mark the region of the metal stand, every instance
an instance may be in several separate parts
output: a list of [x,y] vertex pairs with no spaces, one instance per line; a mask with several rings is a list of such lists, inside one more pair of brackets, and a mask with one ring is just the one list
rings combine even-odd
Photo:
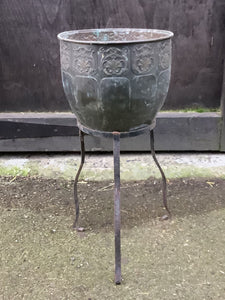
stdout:
[[[120,140],[121,134],[118,132],[113,132],[113,145],[114,167],[114,219],[115,241],[115,283],[120,285],[121,281],[121,251],[120,230],[121,226],[120,205]],[[74,198],[76,213],[76,217],[73,226],[77,231],[83,231],[84,229],[78,226],[79,212],[79,202],[77,192],[77,187],[79,176],[81,172],[85,159],[84,132],[80,130],[79,132],[81,147],[81,162],[77,173],[75,178],[74,187]],[[157,159],[155,154],[154,143],[154,134],[152,129],[150,129],[150,138],[151,152],[153,159],[157,166],[161,174],[162,178],[163,204],[169,215],[169,216],[164,216],[164,220],[168,218],[171,214],[168,208],[167,201],[167,183],[165,175]]]
[[120,231],[121,226],[120,207],[120,133],[115,132],[114,134],[113,132],[113,144],[114,166],[114,219],[115,241],[115,283],[120,285],[121,281],[121,252]]
[[77,230],[78,231],[83,231],[83,228],[78,227],[79,211],[79,200],[77,192],[77,186],[80,174],[84,164],[85,158],[85,149],[84,138],[84,134],[80,129],[79,132],[81,147],[81,162],[75,178],[74,185],[74,198],[76,214],[75,220],[73,224],[73,228]]
[[157,159],[155,154],[154,141],[154,134],[153,130],[150,130],[150,142],[151,152],[153,159],[161,174],[162,178],[162,187],[163,199],[163,203],[165,208],[168,213],[168,216],[163,216],[164,220],[165,219],[171,216],[171,214],[168,208],[167,201],[167,181],[164,173]]

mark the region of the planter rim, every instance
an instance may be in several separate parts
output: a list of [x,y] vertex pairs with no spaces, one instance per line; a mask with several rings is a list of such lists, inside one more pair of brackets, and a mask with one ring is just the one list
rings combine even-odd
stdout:
[[[171,31],[155,29],[133,28],[106,28],[102,29],[90,29],[74,30],[62,32],[57,35],[58,39],[62,41],[69,42],[84,44],[109,45],[112,44],[130,44],[139,43],[152,42],[164,40],[172,38],[174,34]],[[129,35],[131,33],[136,34],[136,38],[129,39],[129,36],[127,40],[117,39],[116,40],[110,39],[109,34],[107,37],[106,33],[120,34],[120,33]],[[93,39],[88,40],[82,39],[82,35],[84,38],[86,34],[93,35]],[[103,41],[98,39],[100,34],[105,33]],[[146,35],[141,37],[141,33]]]

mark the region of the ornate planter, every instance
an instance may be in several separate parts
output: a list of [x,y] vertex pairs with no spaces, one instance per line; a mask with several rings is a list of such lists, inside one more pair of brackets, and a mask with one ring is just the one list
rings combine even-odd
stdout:
[[121,284],[121,258],[120,235],[120,137],[135,135],[142,133],[146,130],[150,130],[151,151],[153,158],[161,173],[163,181],[163,203],[169,215],[170,213],[167,206],[166,189],[166,178],[155,156],[153,131],[156,115],[164,103],[169,88],[171,65],[171,39],[173,33],[161,30],[139,29],[94,29],[63,32],[58,35],[60,42],[61,63],[62,77],[64,89],[72,110],[76,116],[80,130],[81,152],[81,163],[75,178],[74,189],[74,195],[76,211],[74,226],[78,231],[83,230],[78,224],[79,210],[79,202],[77,194],[77,187],[78,179],[84,163],[85,158],[84,133],[113,137],[114,167],[114,216],[115,238],[115,284]]
[[78,122],[78,126],[85,132],[95,134],[99,132],[110,132],[117,131],[123,133],[140,131],[149,126],[154,127],[155,116],[162,106],[165,100],[168,90],[170,80],[171,66],[171,38],[174,34],[168,31],[145,29],[96,29],[92,30],[82,30],[63,32],[58,35],[60,42],[61,64],[62,77],[65,94],[76,117]]

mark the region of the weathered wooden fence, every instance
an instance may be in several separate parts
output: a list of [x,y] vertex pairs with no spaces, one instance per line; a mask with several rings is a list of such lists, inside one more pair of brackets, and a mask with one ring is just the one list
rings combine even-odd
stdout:
[[[225,44],[225,0],[99,0],[0,0],[0,151],[63,151],[78,150],[79,146],[76,140],[77,131],[74,118],[68,114],[62,113],[70,110],[63,92],[60,75],[59,56],[59,48],[56,34],[65,30],[88,28],[121,27],[133,27],[166,29],[174,31],[172,77],[170,89],[164,109],[180,109],[190,107],[216,108],[220,107],[222,96],[223,64]],[[177,114],[161,113],[159,117],[156,132],[156,149],[161,150],[211,150],[216,151],[224,149],[222,118],[219,114]],[[123,150],[147,150],[148,146],[146,139],[139,137],[140,141],[125,140]],[[111,150],[109,143],[88,136],[88,149]],[[21,115],[21,112],[33,112]],[[58,112],[53,115],[48,112]]]

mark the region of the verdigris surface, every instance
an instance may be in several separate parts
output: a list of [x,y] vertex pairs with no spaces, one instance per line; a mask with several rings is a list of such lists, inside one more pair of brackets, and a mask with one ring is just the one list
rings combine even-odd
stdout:
[[121,132],[137,131],[150,126],[154,127],[155,117],[165,101],[169,86],[171,69],[171,38],[173,35],[170,31],[143,29],[97,29],[95,30],[85,30],[64,32],[58,35],[60,42],[61,64],[62,75],[64,90],[72,110],[75,114],[79,124],[83,127],[93,130],[108,132],[118,131]]

